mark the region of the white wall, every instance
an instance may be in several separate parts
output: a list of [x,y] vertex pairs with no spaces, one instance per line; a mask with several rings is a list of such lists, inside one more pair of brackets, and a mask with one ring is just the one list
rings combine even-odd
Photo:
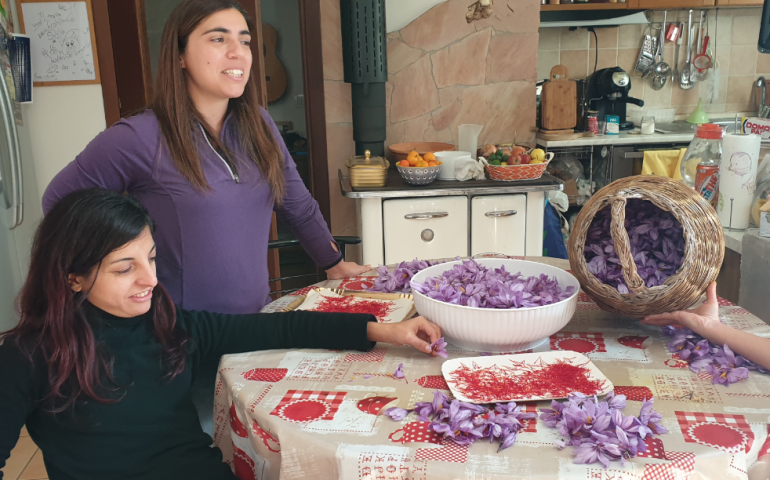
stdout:
[[97,134],[106,128],[105,113],[101,85],[35,87],[33,93],[34,103],[23,105],[22,109],[31,145],[31,159],[35,166],[39,195],[43,194],[48,184],[59,171],[76,157]]
[[272,25],[278,33],[278,45],[276,51],[277,56],[287,70],[288,83],[286,91],[282,97],[268,105],[268,110],[274,121],[292,121],[295,131],[303,137],[307,136],[305,108],[297,105],[296,99],[297,95],[304,95],[303,74],[301,50],[299,4],[298,0],[260,0],[262,22]]
[[[386,28],[388,33],[397,31],[404,27],[436,5],[446,0],[386,0],[385,4],[386,12]],[[469,5],[474,2],[469,0]]]

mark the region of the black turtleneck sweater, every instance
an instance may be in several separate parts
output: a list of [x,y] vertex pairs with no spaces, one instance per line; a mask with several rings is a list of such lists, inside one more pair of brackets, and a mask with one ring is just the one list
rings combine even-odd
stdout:
[[125,395],[116,403],[106,404],[82,398],[73,410],[55,416],[47,412],[39,402],[48,392],[47,367],[38,355],[31,363],[13,341],[5,341],[0,347],[0,469],[4,466],[25,423],[31,437],[42,451],[50,480],[114,480],[127,479],[168,480],[174,479],[197,480],[235,479],[219,450],[211,447],[212,439],[202,431],[191,397],[191,384],[197,372],[208,364],[217,364],[224,354],[270,349],[302,348],[356,349],[365,351],[375,345],[367,339],[367,322],[376,320],[371,315],[303,312],[245,315],[230,315],[177,310],[178,323],[191,337],[193,344],[188,350],[185,371],[169,382],[163,379],[164,371],[160,363],[159,347],[147,315],[128,319],[115,317],[90,306],[89,320],[100,344],[104,346],[114,358],[113,372],[117,383],[127,386],[121,392]]

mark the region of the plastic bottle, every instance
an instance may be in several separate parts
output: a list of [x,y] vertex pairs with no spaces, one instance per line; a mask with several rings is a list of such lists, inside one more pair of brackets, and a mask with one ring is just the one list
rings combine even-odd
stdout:
[[721,147],[724,130],[720,126],[713,124],[705,124],[697,126],[695,137],[688,147],[684,156],[681,162],[681,175],[685,184],[692,188],[695,188],[695,182],[696,172],[698,164],[702,162],[719,164],[721,157]]

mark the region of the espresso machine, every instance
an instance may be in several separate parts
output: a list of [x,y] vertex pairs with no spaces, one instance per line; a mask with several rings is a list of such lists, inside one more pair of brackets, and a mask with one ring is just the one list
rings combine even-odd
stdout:
[[620,123],[619,130],[630,130],[634,128],[634,123],[626,121],[626,105],[630,103],[642,107],[645,101],[627,96],[632,86],[630,77],[620,66],[598,70],[587,79],[588,87],[588,96],[590,109],[598,111],[598,116],[601,120],[607,115],[614,115],[619,117]]

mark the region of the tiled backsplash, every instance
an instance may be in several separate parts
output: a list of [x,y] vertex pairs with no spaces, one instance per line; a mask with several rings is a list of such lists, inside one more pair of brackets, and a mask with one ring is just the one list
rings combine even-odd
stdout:
[[[755,113],[757,108],[752,99],[752,85],[759,75],[770,75],[770,55],[758,53],[757,44],[760,26],[761,8],[719,9],[717,25],[715,17],[717,12],[712,9],[709,13],[709,29],[715,54],[719,72],[715,89],[710,82],[701,82],[690,90],[682,90],[677,82],[669,82],[661,91],[653,91],[651,81],[632,77],[632,89],[630,95],[645,100],[645,106],[651,109],[676,108],[678,118],[684,118],[696,108],[700,97],[703,101],[704,109],[713,117],[728,117],[740,113]],[[572,32],[567,28],[541,28],[538,49],[537,74],[539,79],[548,78],[551,68],[560,63],[568,67],[572,79],[582,79],[593,71],[596,58],[595,42],[593,34],[582,28]],[[645,25],[626,25],[618,28],[596,29],[599,47],[597,69],[619,66],[632,75],[637,58]],[[688,11],[668,11],[667,22],[680,21],[686,24]],[[667,41],[664,53],[664,60],[673,67],[674,62],[675,44]],[[686,36],[679,54],[680,72],[686,58]],[[655,22],[662,21],[664,12],[654,11],[651,19]],[[699,9],[693,12],[694,24],[699,18]],[[629,104],[629,110],[637,108]]]

